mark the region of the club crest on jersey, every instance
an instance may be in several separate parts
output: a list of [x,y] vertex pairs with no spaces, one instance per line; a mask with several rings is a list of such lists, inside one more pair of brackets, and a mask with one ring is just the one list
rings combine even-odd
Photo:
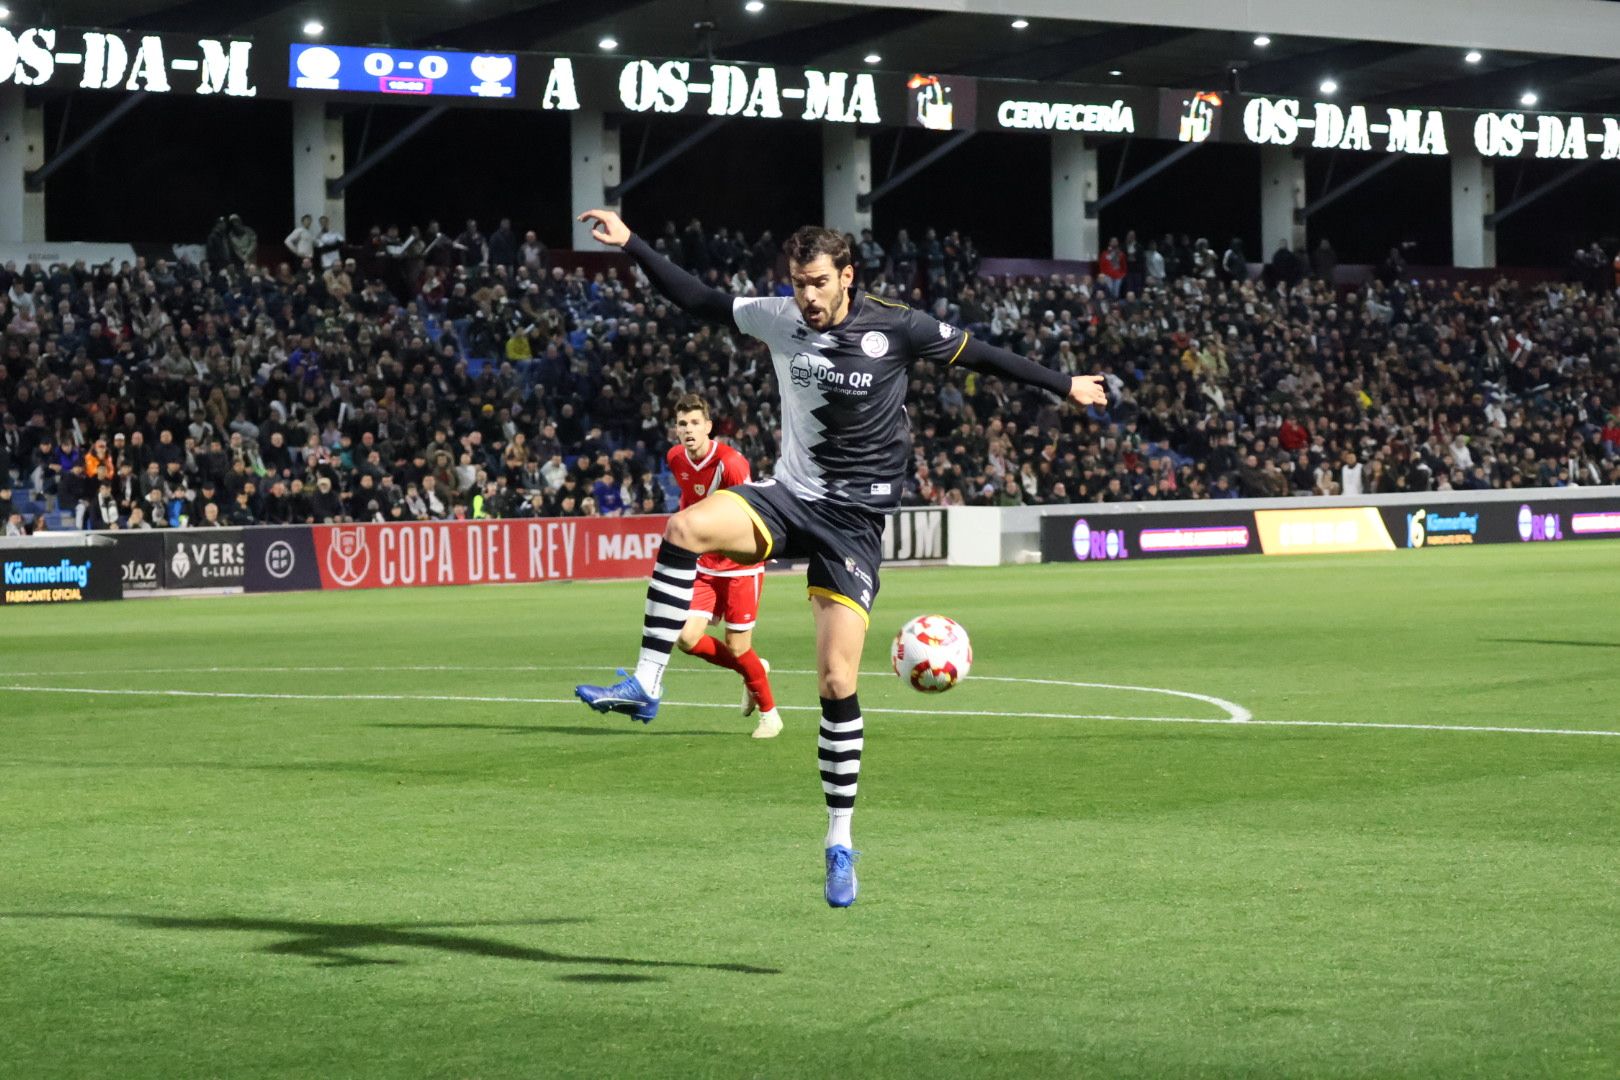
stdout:
[[953,334],[953,330],[951,326],[943,322],[939,322],[938,328],[940,336],[943,340],[949,340]]
[[877,331],[872,331],[865,334],[861,340],[861,349],[869,357],[875,359],[885,356],[889,350],[889,340],[884,333]]
[[694,488],[695,493],[701,496],[706,493],[706,485],[702,484],[696,484]]

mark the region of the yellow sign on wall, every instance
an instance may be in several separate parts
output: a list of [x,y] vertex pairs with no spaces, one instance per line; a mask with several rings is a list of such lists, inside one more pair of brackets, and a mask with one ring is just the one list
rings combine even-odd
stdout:
[[1371,507],[1345,507],[1312,509],[1258,510],[1255,515],[1263,553],[1269,555],[1358,552],[1392,550],[1395,546],[1377,510]]

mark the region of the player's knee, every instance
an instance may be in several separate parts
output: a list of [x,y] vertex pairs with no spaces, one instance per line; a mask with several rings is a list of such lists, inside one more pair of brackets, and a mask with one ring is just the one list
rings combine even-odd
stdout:
[[852,696],[856,693],[857,672],[854,668],[841,665],[831,665],[819,675],[819,692],[822,697],[833,699],[840,699]]
[[704,623],[695,621],[684,626],[677,640],[677,645],[683,652],[690,653],[697,643],[705,634]]
[[666,525],[664,538],[676,546],[690,550],[698,550],[701,542],[701,537],[688,511],[681,511],[670,517]]

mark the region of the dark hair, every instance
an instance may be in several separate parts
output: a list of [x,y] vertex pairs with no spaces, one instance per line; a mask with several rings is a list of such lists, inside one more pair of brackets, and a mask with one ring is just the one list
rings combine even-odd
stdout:
[[791,263],[805,265],[824,255],[831,258],[836,270],[841,271],[853,263],[850,246],[845,236],[837,231],[815,226],[804,226],[792,234],[783,245],[783,252]]
[[676,414],[691,412],[700,412],[706,421],[711,419],[709,408],[705,399],[694,393],[687,393],[677,401],[675,408]]

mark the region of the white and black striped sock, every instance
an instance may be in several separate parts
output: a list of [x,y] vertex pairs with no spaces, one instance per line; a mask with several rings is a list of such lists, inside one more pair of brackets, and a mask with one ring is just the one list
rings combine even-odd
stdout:
[[644,613],[643,636],[635,676],[645,690],[655,696],[661,696],[661,681],[675,643],[688,617],[696,574],[697,554],[675,545],[666,539],[661,544],[648,588]]
[[818,762],[829,818],[826,846],[840,845],[851,848],[850,826],[854,808],[864,741],[864,727],[857,696],[852,695],[841,699],[821,698],[822,717],[818,740]]

